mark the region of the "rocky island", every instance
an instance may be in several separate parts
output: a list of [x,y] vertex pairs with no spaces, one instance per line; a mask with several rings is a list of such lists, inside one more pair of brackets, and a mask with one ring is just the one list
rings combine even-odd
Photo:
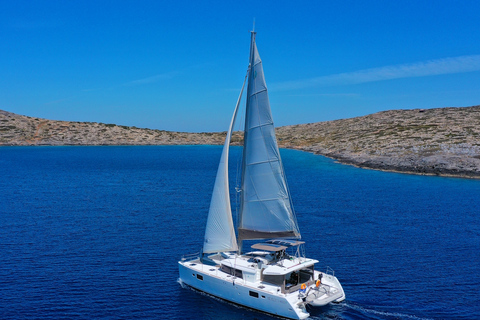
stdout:
[[[384,111],[360,117],[323,122],[280,127],[276,129],[280,147],[297,149],[323,155],[337,160],[342,163],[373,169],[408,173],[475,178],[480,178],[480,105],[471,107],[401,110]],[[101,123],[85,122],[56,121],[24,116],[0,110],[0,146],[116,145],[164,145],[223,144],[226,132],[204,133],[192,133],[145,129]],[[237,131],[232,138],[234,144],[238,144],[243,137]]]

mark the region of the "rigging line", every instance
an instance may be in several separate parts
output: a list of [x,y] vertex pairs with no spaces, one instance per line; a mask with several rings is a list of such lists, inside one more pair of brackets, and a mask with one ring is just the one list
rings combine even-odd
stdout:
[[299,228],[295,210],[293,204],[290,191],[289,186],[285,172],[283,167],[283,163],[281,163],[282,174],[284,179],[287,190],[288,197],[291,211],[293,220],[294,220],[295,230],[295,231],[298,235],[299,239],[301,239],[301,236]]

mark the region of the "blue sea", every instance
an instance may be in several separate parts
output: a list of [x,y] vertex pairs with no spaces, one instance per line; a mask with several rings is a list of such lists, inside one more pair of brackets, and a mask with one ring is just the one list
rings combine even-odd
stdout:
[[[232,305],[182,287],[178,282],[177,262],[183,254],[198,252],[202,244],[205,223],[221,148],[217,146],[122,146],[114,147],[0,147],[0,319],[274,319],[269,316]],[[318,269],[331,267],[344,287],[347,299],[340,304],[310,309],[313,319],[480,319],[480,180],[408,175],[367,170],[339,164],[327,158],[293,150],[281,150],[292,198],[308,256],[319,260]],[[232,186],[235,182],[241,149],[233,147]]]

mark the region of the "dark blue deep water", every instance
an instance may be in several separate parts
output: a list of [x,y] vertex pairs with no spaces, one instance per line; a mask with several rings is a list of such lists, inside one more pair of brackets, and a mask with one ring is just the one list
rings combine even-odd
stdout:
[[[213,146],[147,147],[0,147],[0,319],[272,319],[267,316],[231,305],[181,287],[178,281],[177,261],[183,254],[197,252],[201,247],[206,217],[221,147]],[[366,170],[338,164],[327,158],[290,150],[281,150],[302,236],[307,243],[307,255],[320,261],[319,268],[332,267],[343,285],[348,300],[340,304],[311,310],[313,319],[480,319],[480,181],[474,180],[407,175]],[[233,148],[232,154],[239,154],[239,148]]]

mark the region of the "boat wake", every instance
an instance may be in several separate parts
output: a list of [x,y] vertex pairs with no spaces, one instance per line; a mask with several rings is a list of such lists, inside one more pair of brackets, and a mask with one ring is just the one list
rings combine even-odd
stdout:
[[337,319],[403,319],[426,320],[435,320],[431,318],[420,317],[415,315],[397,312],[392,312],[384,311],[366,307],[350,302],[343,302],[337,305],[341,311],[337,315],[332,317],[332,314],[325,314],[317,316],[311,316],[310,319],[314,319],[318,320],[327,318],[330,319],[332,318]]
[[177,283],[179,283],[182,288],[187,288],[188,286],[184,284],[181,278],[179,278],[177,279]]
[[[401,319],[424,320],[435,320],[431,318],[427,318],[409,314],[397,312],[391,312],[379,310],[362,306],[358,304],[350,302],[342,302],[333,306],[326,307],[322,307],[323,311],[321,314],[315,315],[315,311],[311,312],[309,319],[314,320],[337,319],[376,319],[380,320],[387,319]],[[181,286],[183,288],[188,289],[200,293],[200,294],[214,299],[217,301],[222,302],[240,309],[250,310],[250,309],[217,297],[213,295],[203,292],[184,284],[182,280],[178,277],[177,281]],[[326,308],[330,310],[325,310]]]

